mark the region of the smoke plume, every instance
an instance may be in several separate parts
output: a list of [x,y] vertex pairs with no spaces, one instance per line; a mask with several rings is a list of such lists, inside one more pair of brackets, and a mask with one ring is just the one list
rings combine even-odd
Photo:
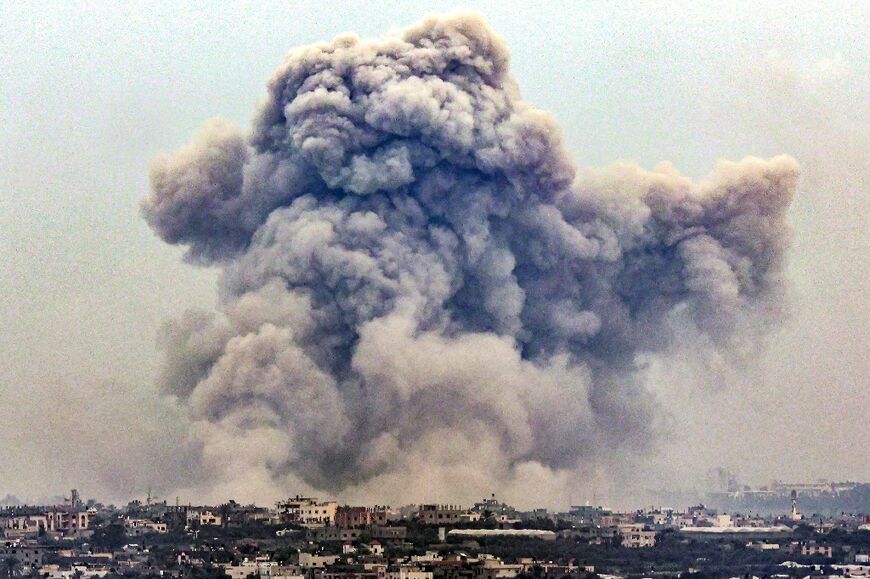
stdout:
[[223,120],[209,121],[186,147],[155,162],[142,212],[150,225],[167,243],[185,245],[191,261],[221,267],[220,306],[215,313],[194,312],[168,325],[160,342],[167,359],[160,386],[180,401],[190,420],[189,436],[212,488],[278,494],[303,488],[393,500],[466,497],[482,492],[549,484],[571,487],[623,457],[651,449],[658,435],[659,404],[646,385],[645,359],[709,351],[726,360],[750,356],[767,326],[781,318],[783,257],[789,243],[785,214],[796,186],[797,164],[787,156],[719,163],[707,178],[694,182],[664,162],[650,172],[628,163],[580,171],[566,153],[553,117],[523,102],[508,69],[509,51],[479,16],[432,17],[382,41],[347,36],[292,51],[268,84],[268,95],[248,133]]

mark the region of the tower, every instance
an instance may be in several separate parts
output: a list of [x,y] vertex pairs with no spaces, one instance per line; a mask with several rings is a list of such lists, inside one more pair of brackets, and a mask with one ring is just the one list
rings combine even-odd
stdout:
[[802,519],[802,515],[798,512],[797,507],[797,494],[796,490],[791,490],[791,501],[792,505],[791,510],[791,519],[794,521],[798,521]]

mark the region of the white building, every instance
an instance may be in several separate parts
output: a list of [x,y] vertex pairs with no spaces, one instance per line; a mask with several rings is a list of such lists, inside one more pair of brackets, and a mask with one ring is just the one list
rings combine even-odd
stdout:
[[307,527],[330,526],[335,524],[337,505],[335,501],[321,501],[313,497],[302,497],[297,495],[296,497],[276,504],[281,522],[299,524]]

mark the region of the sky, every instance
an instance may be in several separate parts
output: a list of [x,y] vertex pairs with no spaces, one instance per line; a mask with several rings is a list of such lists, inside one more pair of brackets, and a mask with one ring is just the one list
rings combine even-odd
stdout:
[[511,70],[526,101],[555,115],[567,147],[579,167],[630,159],[650,168],[665,159],[685,174],[702,178],[718,160],[789,153],[802,165],[802,180],[789,216],[794,230],[788,268],[790,317],[750,367],[716,369],[697,385],[697,370],[676,363],[659,370],[651,387],[668,411],[669,440],[644,469],[650,486],[700,485],[708,469],[723,465],[751,484],[776,479],[870,480],[870,379],[870,294],[870,211],[870,7],[864,2],[832,3],[821,13],[816,3],[660,4],[579,3],[385,2],[375,11],[365,2],[151,3],[45,3],[37,5],[0,4],[0,407],[7,409],[0,427],[0,493],[35,499],[78,487],[84,494],[120,499],[145,493],[181,435],[173,406],[157,396],[155,381],[161,365],[155,339],[162,324],[192,307],[208,308],[216,302],[214,270],[184,264],[181,250],[159,242],[139,214],[139,202],[148,192],[149,164],[157,154],[179,148],[205,119],[219,115],[245,126],[265,91],[265,83],[292,47],[329,39],[347,31],[371,38],[415,22],[429,12],[476,9],[504,39],[512,53]]

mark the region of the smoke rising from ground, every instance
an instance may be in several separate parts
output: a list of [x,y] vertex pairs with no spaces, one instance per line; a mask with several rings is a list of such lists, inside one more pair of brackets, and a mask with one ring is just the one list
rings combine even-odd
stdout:
[[187,246],[190,260],[221,267],[219,313],[192,312],[167,326],[160,343],[167,356],[160,387],[181,402],[191,423],[188,443],[206,473],[189,484],[269,495],[307,488],[381,500],[471,497],[486,491],[548,485],[568,488],[624,464],[659,438],[658,402],[645,384],[646,361],[655,356],[708,355],[728,361],[752,355],[765,329],[781,319],[783,261],[789,238],[785,217],[797,180],[797,164],[789,157],[722,162],[704,180],[692,181],[664,162],[649,172],[629,163],[580,171],[566,153],[554,118],[524,103],[508,71],[508,49],[477,15],[434,17],[389,38],[369,42],[350,36],[294,50],[269,82],[268,96],[248,133],[222,120],[209,121],[186,147],[154,163],[151,194],[143,203],[144,218],[165,242]]

